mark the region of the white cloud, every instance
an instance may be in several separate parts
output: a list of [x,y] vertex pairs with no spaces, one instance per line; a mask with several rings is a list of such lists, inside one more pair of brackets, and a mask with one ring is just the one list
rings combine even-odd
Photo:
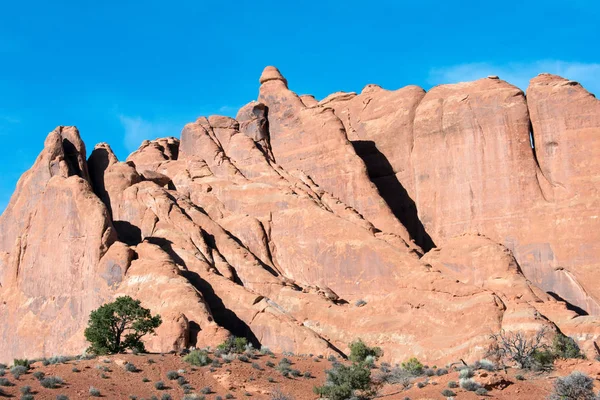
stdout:
[[580,83],[590,92],[600,95],[600,63],[592,63],[571,62],[556,60],[541,60],[527,63],[518,63],[496,64],[483,62],[479,63],[469,63],[437,68],[432,68],[429,72],[428,83],[433,85],[449,83],[453,83],[476,80],[491,75],[495,75],[525,91],[529,84],[530,79],[543,72],[559,75],[563,77]]
[[136,150],[144,140],[150,140],[162,137],[174,136],[178,137],[185,123],[186,122],[179,122],[161,120],[157,121],[149,121],[137,116],[118,115],[125,132],[124,139],[124,143],[127,150],[132,151]]

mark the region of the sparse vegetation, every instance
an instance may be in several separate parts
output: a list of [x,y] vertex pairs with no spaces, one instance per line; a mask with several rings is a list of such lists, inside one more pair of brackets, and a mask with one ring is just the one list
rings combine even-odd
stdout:
[[467,367],[462,369],[459,372],[459,378],[461,379],[465,379],[470,378],[474,376],[474,373],[472,369]]
[[64,395],[60,394],[62,395],[57,395],[56,400],[69,400],[68,396]]
[[206,386],[208,387],[204,387],[199,391],[203,394],[208,394],[212,393],[212,390],[210,386]]
[[137,368],[134,364],[127,362],[124,366],[125,370],[129,372],[137,372]]
[[31,361],[27,359],[14,359],[13,363],[13,367],[21,366],[26,367],[27,370],[31,369],[30,368]]
[[331,369],[326,371],[327,376],[325,385],[314,388],[314,392],[319,395],[327,398],[331,400],[344,400],[350,398],[356,394],[367,396],[371,394],[371,381],[370,377],[371,373],[369,368],[361,364],[355,363],[349,367],[342,364],[335,364]]
[[217,346],[217,350],[223,353],[235,353],[240,354],[244,352],[248,343],[246,338],[236,337],[231,335],[225,342]]
[[350,360],[356,362],[366,362],[367,357],[371,356],[377,359],[383,355],[381,348],[377,347],[369,347],[360,339],[350,343]]
[[15,379],[19,379],[22,375],[26,374],[29,369],[30,368],[23,365],[16,365],[12,367],[10,371],[13,376]]
[[475,390],[476,395],[483,396],[487,395],[488,392],[487,389],[483,388],[484,387],[480,387]]
[[515,376],[515,379],[521,381],[525,380],[524,376],[519,374]]
[[[205,366],[212,362],[210,358],[207,351],[201,350],[194,350],[185,356],[183,360],[188,363],[192,365],[199,366]],[[214,360],[219,365],[218,360]],[[214,361],[213,364],[214,366]]]
[[463,378],[459,380],[460,384],[460,387],[468,391],[476,391],[480,386],[476,381],[471,378]]
[[33,373],[33,376],[38,380],[40,380],[44,378],[45,374],[45,373],[41,371],[37,371]]
[[424,366],[417,358],[413,357],[408,360],[404,362],[401,364],[403,369],[407,371],[412,375],[415,376],[419,376],[423,374]]
[[594,380],[581,372],[576,371],[565,377],[557,379],[554,384],[554,390],[548,398],[548,400],[596,400],[597,398],[594,393],[593,388]]
[[106,304],[91,313],[89,323],[84,333],[86,338],[91,344],[89,351],[95,354],[113,354],[122,352],[128,349],[136,349],[142,352],[146,350],[141,339],[144,335],[154,333],[156,328],[162,323],[160,315],[152,316],[149,309],[143,308],[139,300],[135,300],[128,296],[118,297],[114,302]]
[[356,301],[355,304],[356,307],[361,307],[367,304],[366,300],[360,299]]
[[23,394],[30,394],[31,392],[31,386],[25,385],[27,386],[24,386],[20,388],[20,392]]
[[166,393],[162,394],[161,399],[162,400],[172,400],[172,396],[170,395],[171,394]]
[[155,389],[160,390],[165,390],[166,388],[166,386],[163,381],[156,381],[154,385]]
[[440,368],[436,370],[436,375],[439,376],[447,375],[448,374],[448,370],[444,368]]
[[278,388],[271,393],[270,400],[294,400],[294,398],[292,396],[285,394]]
[[553,338],[552,347],[552,351],[553,355],[557,358],[570,359],[580,359],[585,358],[580,349],[578,345],[573,338],[566,336],[561,333],[557,333]]
[[23,400],[34,400],[34,398],[33,394],[25,394],[23,395],[22,395],[20,399]]
[[544,368],[548,360],[552,358],[551,354],[546,351],[546,346],[544,342],[547,331],[545,327],[536,332],[533,336],[529,336],[522,332],[507,332],[503,330],[497,334],[492,334],[491,338],[494,342],[488,353],[498,359],[505,360],[517,364],[518,368],[527,369],[537,369]]
[[7,386],[13,386],[13,384],[6,378],[0,378],[0,386],[6,387]]
[[262,369],[258,363],[254,362],[253,361],[252,366],[253,368],[258,370],[262,370]]
[[444,389],[441,393],[443,396],[448,397],[452,397],[456,396],[456,393],[449,389]]
[[101,394],[99,389],[96,388],[92,386],[92,387],[89,388],[89,392],[90,396],[95,397],[100,397]]
[[448,384],[447,384],[449,388],[458,388],[459,386],[459,384],[455,381],[449,381]]
[[170,380],[175,380],[179,377],[179,373],[176,371],[169,371],[166,373],[166,377]]

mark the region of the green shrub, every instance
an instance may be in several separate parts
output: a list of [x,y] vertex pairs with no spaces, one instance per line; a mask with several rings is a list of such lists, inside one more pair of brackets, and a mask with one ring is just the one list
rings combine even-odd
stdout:
[[142,380],[142,382],[146,383],[151,382],[149,381],[151,380],[146,377],[145,376]]
[[26,374],[29,369],[28,367],[21,365],[17,365],[13,367],[12,367],[10,372],[14,377],[15,379],[19,379],[19,377],[25,374]]
[[407,371],[414,376],[418,376],[423,374],[423,369],[424,369],[423,365],[417,358],[413,357],[408,360],[404,362],[401,364],[403,369]]
[[271,393],[270,400],[293,400],[295,399],[291,396],[285,394],[278,388]]
[[477,382],[470,378],[464,378],[460,379],[460,387],[468,391],[476,391],[480,386]]
[[64,395],[57,395],[56,398],[56,400],[69,400],[68,396]]
[[552,344],[552,352],[556,358],[571,359],[576,359],[585,358],[580,349],[578,345],[573,338],[564,335],[561,333],[559,333],[554,336]]
[[79,373],[80,371],[77,367],[73,367],[72,370],[73,373]]
[[227,393],[225,396],[225,399],[233,399],[234,397],[231,393]]
[[3,387],[9,386],[13,386],[13,384],[6,378],[0,378],[0,386],[5,386]]
[[593,390],[594,386],[594,380],[581,372],[576,371],[565,377],[557,379],[554,384],[554,390],[548,398],[548,400],[595,400],[596,398]]
[[27,394],[31,393],[31,387],[27,385],[25,386],[24,386],[20,388],[20,392],[23,394]]
[[161,400],[172,400],[172,396],[167,393],[163,393],[161,397]]
[[41,371],[37,371],[33,373],[33,376],[38,380],[40,380],[44,378],[45,374],[45,373]]
[[356,362],[364,362],[370,355],[376,359],[382,356],[383,354],[382,350],[378,347],[370,347],[365,344],[360,338],[350,344],[350,360]]
[[100,397],[100,390],[94,387],[90,387],[89,390],[89,392],[90,396],[95,397]]
[[207,352],[203,350],[194,350],[185,356],[183,360],[188,363],[195,366],[205,366],[212,362],[209,357]]
[[458,388],[459,386],[459,384],[455,381],[449,381],[448,384],[447,384],[449,388]]
[[472,369],[467,367],[468,368],[462,368],[459,372],[459,378],[462,379],[470,378],[474,376],[474,373]]
[[30,368],[30,364],[31,362],[27,359],[14,359],[13,363],[13,367],[20,366],[26,367],[28,371]]
[[176,371],[168,371],[166,374],[167,378],[170,380],[175,380],[179,377],[179,373]]
[[553,365],[555,358],[555,356],[552,351],[548,350],[537,350],[532,353],[531,358],[529,365],[529,369],[537,371],[548,371],[553,369]]
[[243,354],[238,356],[238,359],[243,362],[249,362],[249,358],[245,355]]
[[45,376],[40,382],[41,385],[45,388],[54,389],[59,387],[64,383],[63,379],[57,376]]
[[262,370],[262,369],[258,363],[254,362],[253,361],[252,366],[253,368],[258,370]]
[[160,315],[152,316],[149,309],[143,308],[139,300],[135,300],[128,296],[118,297],[114,302],[106,304],[91,312],[88,326],[84,332],[86,340],[91,343],[89,351],[95,354],[113,354],[122,352],[128,349],[136,349],[140,351],[145,351],[144,345],[141,339],[144,335],[154,333],[156,328],[162,323]]
[[166,388],[166,386],[163,381],[156,381],[154,385],[155,389],[160,390],[165,390]]
[[273,362],[269,361],[268,361],[264,364],[268,367],[272,368],[276,365]]
[[448,370],[444,368],[440,368],[436,370],[436,375],[439,376],[447,375],[448,374]]
[[524,376],[519,374],[515,376],[515,379],[521,381],[525,380]]
[[125,370],[129,372],[136,372],[137,370],[136,366],[134,364],[127,362],[124,366]]
[[240,354],[244,352],[248,343],[246,338],[230,336],[225,342],[217,346],[218,350],[225,353],[231,353],[229,352]]
[[456,396],[456,393],[451,390],[447,389],[444,389],[441,393],[443,396],[448,397],[452,397]]
[[484,387],[480,387],[475,390],[476,395],[483,396],[487,395],[488,392],[487,389],[483,388]]
[[203,388],[199,391],[203,394],[208,394],[212,393],[212,390],[210,386],[208,386]]
[[33,400],[35,399],[33,395],[34,394],[25,394],[21,396],[20,400]]
[[314,388],[314,392],[319,395],[327,398],[331,400],[344,400],[354,396],[356,391],[360,391],[362,395],[371,395],[371,381],[370,377],[371,373],[369,368],[361,364],[354,364],[351,366],[346,366],[342,364],[335,364],[332,369],[326,371],[327,376],[325,385]]

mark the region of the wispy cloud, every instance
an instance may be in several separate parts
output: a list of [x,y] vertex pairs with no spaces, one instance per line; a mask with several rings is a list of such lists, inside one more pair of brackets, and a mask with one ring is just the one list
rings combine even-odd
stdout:
[[513,62],[515,63],[498,64],[482,62],[474,63],[469,63],[431,69],[429,73],[428,82],[433,85],[476,80],[491,75],[497,75],[502,79],[524,90],[528,87],[530,79],[543,72],[555,74],[579,82],[589,91],[600,95],[600,63],[586,63],[555,60],[542,60],[526,63]]
[[239,109],[242,107],[240,106],[234,106],[224,105],[218,109],[219,114],[232,117],[235,118]]
[[142,141],[155,139],[161,137],[174,136],[178,136],[185,123],[184,121],[171,121],[161,120],[153,121],[147,120],[139,116],[129,116],[121,114],[119,118],[125,132],[124,139],[124,144],[127,150],[132,151],[136,150],[140,145]]

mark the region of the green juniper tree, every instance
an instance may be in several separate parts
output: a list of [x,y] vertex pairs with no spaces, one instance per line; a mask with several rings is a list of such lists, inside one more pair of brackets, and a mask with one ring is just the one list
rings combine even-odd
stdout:
[[141,339],[144,335],[154,333],[156,328],[162,323],[160,315],[152,316],[149,309],[143,308],[139,300],[135,300],[128,296],[118,297],[114,302],[106,304],[91,313],[89,323],[84,333],[86,338],[91,344],[90,351],[96,354],[113,354],[122,352],[128,349],[146,351]]

